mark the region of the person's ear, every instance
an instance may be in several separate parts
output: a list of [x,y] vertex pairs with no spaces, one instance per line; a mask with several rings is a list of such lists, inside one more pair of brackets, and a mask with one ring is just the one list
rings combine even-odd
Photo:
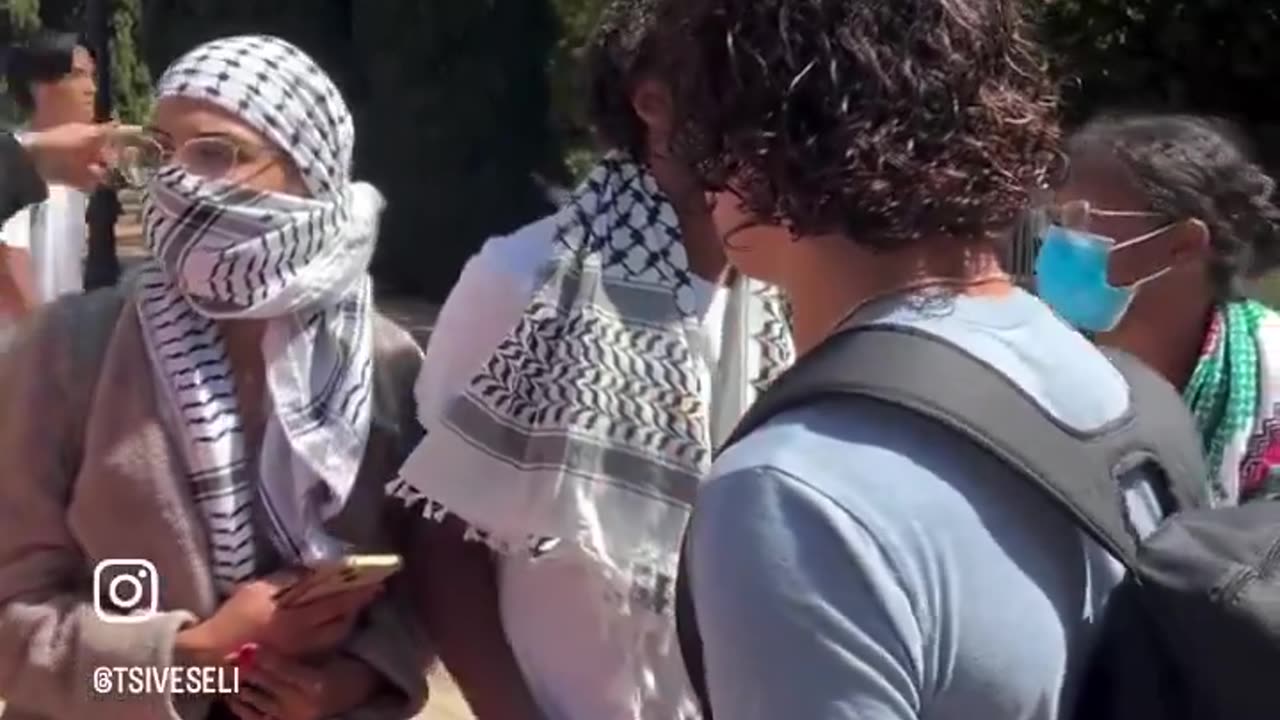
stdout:
[[1170,250],[1171,264],[1175,268],[1199,262],[1207,256],[1210,250],[1211,233],[1206,223],[1199,219],[1193,218],[1180,223],[1175,229],[1172,246]]
[[653,148],[667,149],[672,133],[673,115],[673,100],[669,87],[654,78],[642,78],[634,84],[631,94],[632,107],[637,116],[646,126],[649,144]]

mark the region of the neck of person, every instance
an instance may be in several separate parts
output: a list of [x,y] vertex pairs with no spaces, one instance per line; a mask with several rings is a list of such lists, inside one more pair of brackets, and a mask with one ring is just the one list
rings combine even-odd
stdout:
[[237,377],[260,375],[264,365],[261,347],[263,335],[266,327],[265,320],[223,320],[218,323],[219,330],[222,335],[231,368]]
[[218,323],[223,338],[233,378],[242,430],[248,451],[255,454],[259,448],[267,419],[265,398],[266,390],[266,369],[261,347],[266,324],[260,320],[226,320]]
[[859,310],[871,303],[916,289],[940,288],[961,295],[1002,295],[1014,291],[1014,281],[1003,271],[995,244],[949,238],[932,238],[900,251],[875,252],[842,235],[825,235],[798,239],[797,246],[803,248],[794,265],[782,271],[789,277],[779,280],[791,303],[794,341],[798,353],[802,355],[813,349]]
[[672,204],[679,223],[682,241],[691,271],[698,276],[714,284],[725,284],[730,280],[729,264],[722,242],[715,228],[704,194],[694,180],[691,173],[668,156],[650,152],[648,159],[648,164],[657,184]]
[[37,110],[36,109],[31,116],[27,124],[28,129],[34,132],[46,131],[67,124],[67,121],[62,118],[57,117],[55,113]]
[[1097,335],[1096,340],[1099,344],[1120,349],[1138,358],[1160,374],[1179,390],[1184,390],[1200,359],[1214,310],[1218,307],[1206,287],[1202,293],[1187,287],[1187,283],[1182,283],[1177,293],[1143,296],[1140,292],[1124,319],[1115,330]]

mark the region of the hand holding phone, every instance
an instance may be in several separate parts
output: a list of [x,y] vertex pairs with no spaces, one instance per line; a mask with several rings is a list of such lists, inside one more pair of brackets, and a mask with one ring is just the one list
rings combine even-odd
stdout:
[[283,608],[296,607],[330,596],[359,590],[382,584],[401,569],[403,563],[400,555],[384,554],[380,555],[351,555],[334,560],[320,562],[306,568],[298,580],[279,591],[275,597],[277,605]]
[[299,579],[299,573],[286,571],[241,584],[211,616],[194,625],[180,630],[175,641],[175,653],[191,665],[217,664],[246,643],[258,643],[292,656],[325,654],[341,644],[376,593],[377,585],[369,585],[347,592],[320,594],[317,599],[297,605],[283,606],[277,599],[286,590],[298,591],[311,586],[317,579]]

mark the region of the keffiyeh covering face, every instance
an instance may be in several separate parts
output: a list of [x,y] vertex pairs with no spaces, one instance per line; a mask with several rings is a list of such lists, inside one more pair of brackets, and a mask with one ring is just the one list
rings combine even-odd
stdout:
[[[259,507],[273,547],[285,562],[300,562],[341,553],[341,543],[325,534],[320,524],[343,507],[361,463],[370,430],[372,377],[372,291],[368,271],[383,201],[373,187],[349,182],[355,128],[348,109],[329,77],[300,50],[276,38],[246,35],[203,44],[174,63],[157,83],[156,98],[185,97],[218,104],[263,134],[294,160],[311,198],[263,192],[221,181],[199,178],[174,165],[161,170],[149,185],[143,211],[144,234],[151,257],[141,272],[139,314],[157,382],[168,402],[170,424],[210,536],[216,584],[223,593],[255,575],[257,554],[252,517]],[[259,454],[250,457],[237,403],[235,380],[215,318],[265,320],[262,349],[266,371],[265,426]]]
[[675,213],[646,169],[617,154],[606,157],[558,215],[556,244],[539,288],[520,322],[438,418],[420,418],[429,433],[387,490],[435,520],[451,512],[469,524],[472,535],[501,552],[540,555],[573,543],[599,564],[603,597],[627,613],[650,613],[669,632],[678,549],[697,489],[709,469],[713,445],[726,436],[757,392],[792,361],[790,334],[781,297],[763,286],[742,278],[730,292],[720,362],[712,369],[696,334],[701,332],[690,272]]

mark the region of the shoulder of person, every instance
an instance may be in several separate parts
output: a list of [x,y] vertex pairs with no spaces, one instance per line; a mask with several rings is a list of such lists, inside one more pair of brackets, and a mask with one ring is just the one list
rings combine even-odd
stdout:
[[66,185],[56,184],[50,183],[48,187],[49,198],[46,202],[52,206],[87,205],[89,198],[89,194],[77,188]]
[[402,390],[404,394],[410,394],[423,359],[423,351],[408,330],[381,312],[374,312],[373,340],[376,366],[376,372],[393,386]]
[[65,391],[76,397],[91,388],[97,377],[99,367],[117,327],[129,294],[129,289],[117,286],[98,290],[84,294],[69,295],[42,307],[22,322],[13,336],[6,342],[4,355],[6,372],[27,373],[38,367],[42,375],[67,384]]
[[521,227],[508,234],[489,238],[478,252],[468,263],[464,271],[471,270],[487,274],[504,275],[525,279],[532,284],[538,272],[550,257],[555,239],[559,219],[558,215],[549,215]]
[[520,317],[537,287],[540,274],[551,256],[556,234],[558,217],[551,215],[524,226],[507,235],[492,237],[467,261],[441,309],[433,337],[443,332],[450,337],[444,343],[451,346],[457,343],[456,332],[465,327],[469,337],[488,337],[490,329],[505,333]]
[[114,286],[97,289],[86,293],[66,295],[44,307],[41,312],[45,315],[47,326],[60,332],[79,332],[90,329],[105,328],[109,331],[115,327],[133,293],[132,284],[122,283]]
[[[764,467],[780,468],[788,472],[796,472],[797,463],[807,466],[815,454],[846,453],[858,450],[847,446],[846,436],[856,433],[858,424],[879,422],[874,412],[880,406],[864,398],[832,396],[787,409],[767,419],[750,433],[722,450],[712,469],[713,476],[729,474],[742,469]],[[822,462],[816,466],[823,469]]]
[[1265,386],[1280,387],[1280,313],[1270,307],[1266,307],[1260,319],[1256,339],[1260,347],[1260,365],[1261,381]]
[[6,220],[0,223],[0,245],[9,245],[15,247],[24,248],[29,245],[30,226],[32,217],[30,205],[16,212]]
[[1263,310],[1260,321],[1260,326],[1265,330],[1274,333],[1280,333],[1280,313],[1274,308],[1269,305],[1262,304]]

